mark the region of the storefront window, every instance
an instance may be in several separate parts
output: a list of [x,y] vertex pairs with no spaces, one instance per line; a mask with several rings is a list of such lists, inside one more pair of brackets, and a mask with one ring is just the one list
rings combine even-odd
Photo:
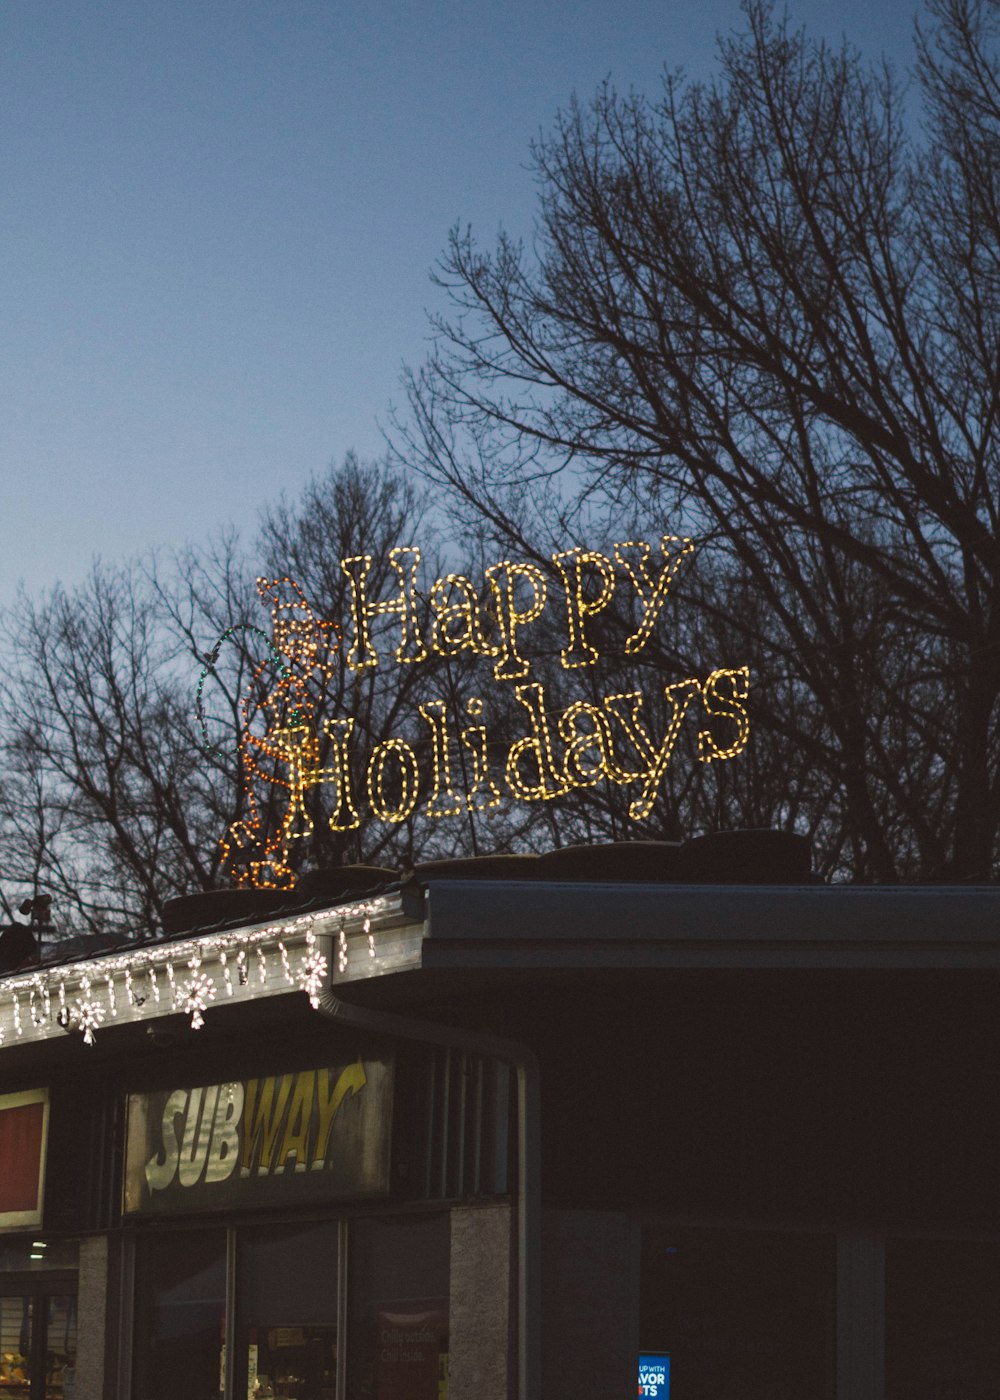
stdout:
[[351,1228],[349,1258],[349,1336],[347,1393],[355,1400],[447,1400],[450,1226],[447,1214],[389,1220],[369,1219],[356,1221]]
[[647,1373],[665,1378],[650,1395],[698,1400],[834,1400],[835,1250],[833,1237],[769,1232],[696,1229],[651,1225],[642,1230],[639,1355],[648,1359]]
[[[362,1218],[349,1225],[333,1219],[191,1231],[155,1230],[137,1239],[132,1400],[216,1400],[226,1393],[228,1369],[231,1400],[337,1400],[338,1384],[352,1400],[447,1400],[450,1223],[447,1213],[386,1219]],[[231,1262],[233,1360],[227,1367],[227,1255]],[[348,1337],[346,1382],[339,1374],[343,1345],[338,1323],[346,1289]],[[71,1335],[60,1322],[50,1337],[50,1349]],[[348,1260],[346,1280],[340,1275],[345,1246]],[[50,1400],[75,1400],[69,1392]],[[52,1356],[53,1374],[60,1358]]]
[[338,1297],[338,1223],[322,1222],[296,1228],[284,1227],[254,1228],[239,1232],[237,1275],[239,1280],[237,1317],[238,1353],[246,1369],[245,1376],[237,1376],[236,1392],[257,1400],[336,1400],[338,1353],[337,1309]]
[[922,1239],[895,1239],[886,1243],[886,1397],[890,1400],[992,1400],[1000,1393],[1000,1244]]
[[195,1232],[162,1232],[139,1241],[136,1265],[136,1362],[133,1400],[217,1400],[223,1388],[226,1274],[224,1230],[203,1230]]

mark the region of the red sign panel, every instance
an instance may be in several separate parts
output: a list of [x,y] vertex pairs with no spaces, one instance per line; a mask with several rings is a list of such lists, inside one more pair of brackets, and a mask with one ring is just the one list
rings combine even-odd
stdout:
[[47,1090],[32,1090],[19,1093],[0,1096],[0,1229],[15,1229],[42,1224],[43,1195],[48,1106]]

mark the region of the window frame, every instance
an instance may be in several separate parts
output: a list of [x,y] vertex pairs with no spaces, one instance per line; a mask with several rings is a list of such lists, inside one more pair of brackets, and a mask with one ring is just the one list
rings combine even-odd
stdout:
[[225,1231],[226,1287],[224,1321],[225,1362],[223,1391],[220,1400],[238,1400],[246,1362],[238,1355],[237,1344],[241,1321],[238,1308],[240,1233],[262,1226],[283,1226],[293,1231],[314,1222],[337,1226],[336,1254],[330,1265],[336,1267],[337,1291],[335,1306],[338,1342],[338,1359],[335,1392],[336,1400],[348,1400],[347,1386],[351,1288],[350,1237],[354,1223],[362,1219],[397,1220],[422,1216],[439,1216],[450,1222],[450,1205],[436,1200],[396,1211],[376,1208],[330,1211],[315,1210],[293,1214],[274,1211],[213,1217],[203,1216],[147,1221],[122,1231],[120,1255],[116,1394],[124,1400],[135,1400],[136,1320],[136,1263],[142,1241],[177,1233],[189,1234],[212,1230]]

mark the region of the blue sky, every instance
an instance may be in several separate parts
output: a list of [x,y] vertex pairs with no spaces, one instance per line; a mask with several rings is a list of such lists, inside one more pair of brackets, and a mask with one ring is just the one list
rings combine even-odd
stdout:
[[[326,0],[0,0],[0,267],[0,520],[0,605],[11,601],[18,578],[32,591],[81,580],[95,554],[111,559],[199,538],[229,520],[251,534],[261,506],[283,489],[291,494],[349,448],[374,456],[404,362],[418,363],[426,348],[426,311],[443,307],[428,274],[455,221],[468,222],[488,242],[500,226],[530,237],[535,191],[526,166],[529,144],[574,92],[586,98],[607,75],[619,89],[656,90],[664,64],[704,76],[713,69],[716,34],[742,24],[736,0],[531,0],[425,0],[421,3]],[[909,62],[912,2],[802,3],[788,8],[810,31]]]

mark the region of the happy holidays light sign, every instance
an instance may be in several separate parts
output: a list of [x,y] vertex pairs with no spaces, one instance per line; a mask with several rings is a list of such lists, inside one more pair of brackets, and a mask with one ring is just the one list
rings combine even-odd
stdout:
[[[590,695],[553,710],[544,680],[533,678],[532,631],[558,624],[560,671],[590,676],[600,659],[595,622],[620,588],[628,589],[634,628],[621,645],[625,658],[639,656],[651,639],[678,570],[694,548],[693,541],[664,534],[656,549],[644,540],[616,543],[610,555],[578,547],[552,555],[549,574],[537,562],[506,560],[487,568],[478,588],[468,576],[450,573],[421,589],[421,551],[415,547],[394,547],[386,560],[395,584],[389,594],[373,598],[368,585],[375,559],[367,553],[341,559],[350,601],[345,626],[316,619],[299,586],[290,579],[257,581],[261,600],[271,609],[272,640],[244,695],[239,752],[249,815],[231,826],[222,841],[224,862],[240,885],[287,886],[295,880],[286,858],[291,843],[315,832],[306,797],[321,784],[329,801],[328,825],[335,832],[353,831],[366,820],[399,824],[418,816],[436,820],[496,809],[503,801],[548,802],[603,782],[633,787],[628,816],[642,822],[652,811],[683,724],[697,713],[697,759],[704,763],[733,758],[745,748],[749,734],[747,666],[715,669],[704,678],[692,676],[663,686],[659,727],[640,689]],[[317,698],[330,689],[338,665],[357,675],[382,665],[416,666],[447,658],[485,662],[492,686],[504,689],[523,722],[520,735],[499,748],[489,740],[482,695],[469,695],[461,702],[432,697],[418,705],[419,735],[390,734],[364,752],[354,714],[322,715]],[[262,783],[288,791],[279,829],[265,831],[259,796]],[[253,721],[263,711],[265,731],[254,731]],[[222,640],[205,659],[212,670]]]

